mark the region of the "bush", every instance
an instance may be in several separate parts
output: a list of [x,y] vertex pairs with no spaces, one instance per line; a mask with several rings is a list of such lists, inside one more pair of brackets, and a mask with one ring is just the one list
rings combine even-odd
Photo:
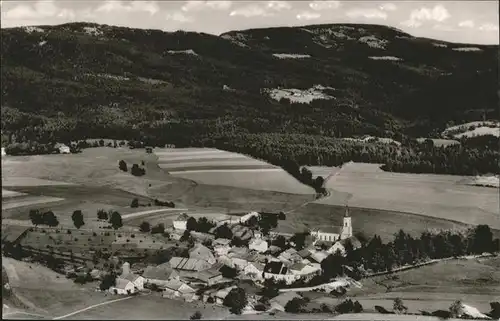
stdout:
[[285,312],[294,313],[299,313],[304,312],[304,308],[306,304],[306,301],[303,299],[305,298],[294,298],[288,302],[287,303],[285,306]]
[[199,311],[197,311],[192,315],[190,316],[190,320],[197,320],[201,319],[202,315]]
[[151,228],[151,226],[149,222],[143,221],[140,225],[139,227],[141,232],[148,233],[146,232],[150,232]]
[[135,208],[139,207],[139,200],[136,198],[135,197],[132,201],[130,206],[132,207],[130,208]]
[[68,229],[67,232],[67,234],[72,234],[71,230]]
[[231,313],[240,315],[243,309],[247,304],[248,302],[244,289],[240,288],[233,288],[225,298],[223,304],[228,307],[230,308]]
[[163,223],[161,223],[157,225],[151,229],[151,234],[163,234],[165,231],[165,227]]
[[135,176],[141,176],[145,175],[145,169],[141,168],[136,164],[133,164],[132,168],[131,169],[131,174]]

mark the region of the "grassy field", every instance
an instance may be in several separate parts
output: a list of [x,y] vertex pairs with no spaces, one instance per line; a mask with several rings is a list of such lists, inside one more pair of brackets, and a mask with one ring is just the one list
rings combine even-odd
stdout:
[[[363,208],[349,207],[349,212],[352,218],[353,229],[353,233],[362,232],[365,236],[370,237],[376,234],[386,241],[391,241],[395,233],[402,229],[411,234],[418,235],[427,230],[456,229],[462,229],[467,228],[467,225],[457,222],[449,221],[437,218],[401,212]],[[286,220],[279,222],[278,230],[290,233],[299,230],[319,228],[326,226],[342,226],[342,221],[345,210],[345,206],[336,206],[312,203],[287,214]]]
[[111,304],[98,307],[94,309],[83,312],[65,319],[71,320],[124,319],[129,320],[133,319],[148,320],[186,320],[197,311],[201,311],[202,319],[222,319],[229,315],[229,311],[225,308],[219,307],[209,304],[205,304],[198,302],[189,303],[181,301],[163,298],[157,295],[151,295],[147,296],[138,296],[128,300],[118,302]]
[[326,187],[332,190],[332,196],[318,201],[318,203],[332,205],[344,205],[348,203],[351,207],[370,208],[419,214],[450,220],[458,221],[469,224],[487,224],[496,229],[500,229],[500,222],[498,189],[466,185],[470,177],[447,175],[410,174],[390,173],[380,170],[376,164],[351,163],[346,165],[326,182]]
[[10,285],[13,289],[15,294],[24,305],[28,307],[27,311],[44,315],[48,317],[55,317],[94,304],[103,302],[110,300],[111,296],[107,296],[92,289],[97,284],[88,284],[84,286],[80,286],[73,283],[73,281],[61,276],[49,269],[34,263],[28,263],[14,260],[10,258],[2,257],[2,265],[5,269],[9,278]]
[[484,313],[490,311],[489,302],[500,301],[500,257],[493,258],[452,260],[398,273],[390,276],[380,276],[362,281],[363,288],[350,290],[349,295],[360,302],[366,310],[376,305],[382,306],[391,311],[394,298],[402,298],[410,313],[416,313],[420,310],[431,311],[442,309],[447,310],[455,300],[461,300],[466,304],[477,308]]
[[248,189],[272,191],[297,194],[314,194],[313,189],[300,183],[287,173],[281,169],[262,161],[254,159],[244,155],[213,149],[191,149],[156,149],[155,153],[158,157],[158,163],[161,168],[169,172],[175,176],[189,179],[201,184],[228,186]]

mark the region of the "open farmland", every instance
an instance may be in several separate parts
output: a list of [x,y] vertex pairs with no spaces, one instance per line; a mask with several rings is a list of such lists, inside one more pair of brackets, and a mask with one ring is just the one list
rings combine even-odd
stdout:
[[265,190],[296,194],[313,194],[314,192],[312,188],[302,184],[283,170],[267,163],[241,154],[228,152],[215,149],[159,149],[154,152],[158,157],[158,163],[160,167],[175,176],[189,179],[201,184],[227,186],[258,190]]
[[47,268],[35,263],[29,263],[15,260],[10,258],[2,257],[2,264],[8,276],[10,284],[16,297],[27,307],[27,312],[45,315],[49,318],[55,317],[90,305],[103,302],[113,298],[94,291],[92,283],[84,286],[74,284],[73,281],[66,278]]
[[183,301],[167,299],[156,295],[150,295],[146,296],[137,296],[127,300],[117,302],[112,304],[100,306],[90,310],[82,312],[66,318],[68,320],[87,320],[124,319],[131,320],[135,319],[146,320],[186,320],[197,311],[200,311],[203,319],[223,319],[229,315],[229,311],[225,308],[199,302],[188,303]]
[[[349,207],[349,212],[352,218],[353,230],[354,233],[361,233],[367,237],[371,237],[376,234],[380,236],[386,242],[393,240],[395,234],[402,228],[408,233],[419,236],[422,232],[430,230],[453,229],[461,230],[467,228],[465,224],[432,217],[402,212],[365,208]],[[343,216],[345,212],[345,206],[336,206],[324,204],[311,203],[292,212],[288,213],[285,221],[279,221],[278,230],[282,232],[291,233],[306,229],[319,229],[325,226],[341,226]]]
[[470,177],[447,175],[414,174],[391,173],[382,171],[376,164],[348,163],[326,182],[325,186],[331,190],[331,196],[317,201],[318,204],[338,205],[348,204],[353,207],[377,209],[418,214],[476,225],[481,224],[487,224],[493,228],[500,229],[500,222],[498,189],[474,186],[469,186],[465,183],[470,180]]
[[349,290],[349,295],[360,302],[368,312],[373,306],[378,305],[382,306],[391,311],[394,298],[402,298],[410,313],[417,313],[421,310],[430,311],[441,309],[446,310],[456,300],[460,300],[464,303],[479,309],[482,313],[490,311],[489,302],[500,300],[500,260],[497,256],[493,258],[469,259],[456,259],[443,262],[386,276],[380,276],[368,279],[362,280],[363,288]]

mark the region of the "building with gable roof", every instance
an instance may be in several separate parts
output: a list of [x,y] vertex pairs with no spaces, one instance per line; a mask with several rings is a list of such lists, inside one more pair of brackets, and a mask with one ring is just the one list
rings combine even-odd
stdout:
[[177,217],[173,222],[174,229],[181,230],[183,230],[182,231],[187,229],[187,222],[190,217],[185,213],[183,213]]
[[342,239],[346,239],[352,237],[352,220],[349,214],[348,206],[346,208],[343,220],[343,226],[335,226],[323,227],[315,231],[311,232],[311,235],[315,237],[316,241],[321,241],[332,242],[334,243]]

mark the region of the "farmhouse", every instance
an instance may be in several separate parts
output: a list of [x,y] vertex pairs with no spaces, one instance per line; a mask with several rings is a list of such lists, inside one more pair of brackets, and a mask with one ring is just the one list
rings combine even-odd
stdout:
[[334,243],[327,251],[328,253],[332,254],[336,252],[336,251],[340,251],[344,256],[346,253],[346,243],[349,241],[351,243],[353,250],[357,249],[361,247],[361,243],[355,236],[349,238],[343,239]]
[[1,147],[1,156],[6,156],[7,155],[6,152],[5,148],[3,147]]
[[58,150],[60,154],[70,154],[70,149],[67,145],[59,143],[54,146],[54,148]]
[[193,300],[195,295],[195,290],[187,284],[177,279],[172,279],[165,283],[162,297],[172,299],[181,298],[189,302]]
[[313,250],[309,251],[311,252],[310,258],[315,261],[315,262],[320,263],[327,257],[331,254],[326,251],[320,251]]
[[216,263],[216,260],[210,249],[209,249],[200,243],[199,243],[193,247],[190,251],[188,256],[192,259],[201,259],[206,261],[211,264],[211,265]]
[[233,234],[233,237],[236,237],[244,241],[251,239],[253,237],[253,233],[251,229],[242,225],[235,225],[231,227],[231,230]]
[[268,249],[268,242],[263,239],[259,238],[255,238],[251,240],[249,244],[249,248],[250,250],[254,250],[260,253],[266,252]]
[[276,281],[284,280],[288,284],[290,284],[301,277],[290,273],[289,269],[285,266],[284,262],[272,261],[266,264],[264,268],[264,278],[267,279],[273,278]]
[[217,269],[212,268],[210,269],[204,270],[197,273],[196,278],[210,286],[219,282],[223,279],[222,273]]
[[252,277],[252,278],[260,280],[261,278],[262,280],[262,276],[264,269],[264,265],[256,262],[250,262],[244,269],[244,274],[245,274]]
[[174,229],[182,230],[186,230],[187,228],[187,221],[189,218],[189,216],[185,213],[183,213],[177,217],[173,222]]
[[116,285],[109,288],[109,292],[112,293],[121,295],[125,295],[135,293],[135,287],[133,283],[131,281],[119,278],[117,278],[116,283]]
[[254,217],[258,218],[259,214],[258,212],[251,212],[241,217],[239,221],[241,223],[246,223],[250,218]]
[[144,270],[143,276],[145,279],[146,283],[151,284],[155,284],[160,287],[164,287],[167,282],[172,279],[179,279],[179,274],[167,264],[162,264],[155,267],[149,266]]
[[297,263],[289,267],[292,274],[303,276],[315,274],[320,272],[321,270],[321,265],[317,263],[312,263],[308,264],[302,263]]
[[218,239],[216,239],[213,243],[214,251],[217,256],[221,256],[226,255],[228,254],[231,248],[230,244],[232,240],[220,238]]
[[352,222],[347,206],[343,220],[343,226],[341,227],[337,226],[325,227],[311,233],[315,237],[317,241],[322,241],[335,242],[338,240],[347,238],[352,237]]
[[295,292],[284,292],[273,298],[269,301],[271,305],[271,310],[275,310],[284,312],[285,311],[285,307],[288,302],[295,298],[298,298],[302,297]]
[[169,262],[170,266],[174,269],[184,271],[192,271],[197,272],[208,269],[213,265],[202,259],[196,259],[181,257],[173,257]]

